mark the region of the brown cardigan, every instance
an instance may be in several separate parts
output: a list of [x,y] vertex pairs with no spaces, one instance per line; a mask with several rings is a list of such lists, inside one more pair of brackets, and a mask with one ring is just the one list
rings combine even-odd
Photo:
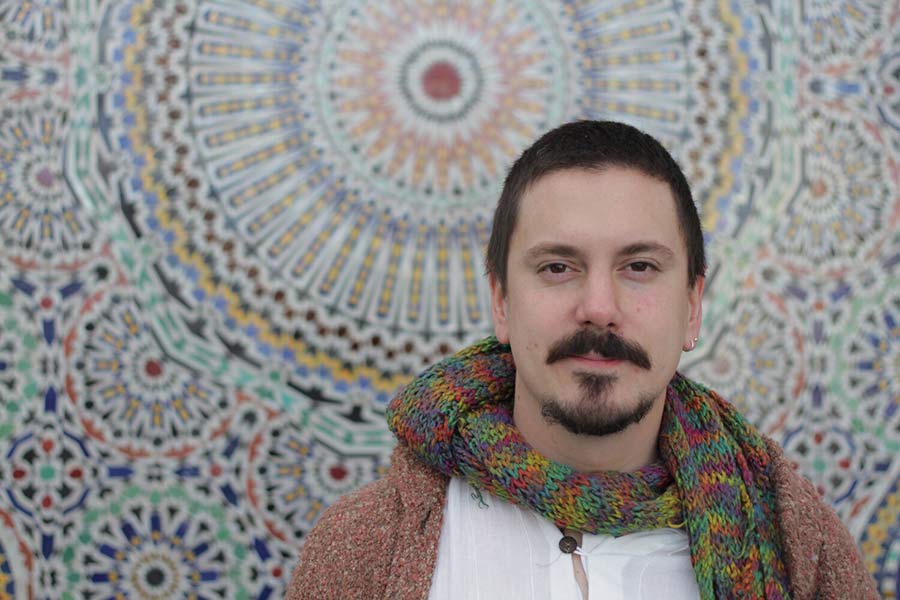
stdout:
[[[401,445],[394,450],[391,468],[386,477],[342,498],[325,512],[307,539],[286,596],[293,600],[331,599],[354,600],[427,600],[436,561],[448,478],[422,464]],[[786,552],[792,597],[796,600],[878,600],[875,583],[862,562],[853,539],[834,512],[820,500],[812,485],[793,471],[776,443],[769,441],[769,450],[773,460],[772,478],[777,490],[777,508]]]

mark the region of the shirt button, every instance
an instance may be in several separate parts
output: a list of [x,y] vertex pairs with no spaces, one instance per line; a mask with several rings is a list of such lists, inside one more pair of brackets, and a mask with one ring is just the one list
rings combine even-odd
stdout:
[[577,542],[575,538],[566,534],[565,536],[560,539],[559,544],[559,548],[563,553],[570,554],[574,552],[577,548]]

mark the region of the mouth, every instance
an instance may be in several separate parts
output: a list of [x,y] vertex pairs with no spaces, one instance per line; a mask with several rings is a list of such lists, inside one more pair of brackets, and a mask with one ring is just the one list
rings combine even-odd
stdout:
[[625,362],[623,359],[611,358],[592,352],[584,355],[570,355],[568,358],[580,364],[588,366],[603,367],[613,366],[621,364]]

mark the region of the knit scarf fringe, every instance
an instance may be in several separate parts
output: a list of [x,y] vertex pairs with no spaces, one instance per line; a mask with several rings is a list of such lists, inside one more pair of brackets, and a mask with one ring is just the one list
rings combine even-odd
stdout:
[[606,472],[585,474],[544,457],[525,442],[512,419],[515,370],[509,347],[490,337],[438,363],[410,383],[392,400],[387,413],[389,426],[398,439],[426,463],[447,476],[458,476],[493,495],[537,512],[560,527],[615,536],[652,529],[684,526],[689,536],[693,568],[703,600],[716,598],[789,599],[789,588],[775,512],[775,496],[769,477],[769,456],[762,436],[729,404],[708,389],[677,374],[670,383],[658,443],[660,461],[632,473]]

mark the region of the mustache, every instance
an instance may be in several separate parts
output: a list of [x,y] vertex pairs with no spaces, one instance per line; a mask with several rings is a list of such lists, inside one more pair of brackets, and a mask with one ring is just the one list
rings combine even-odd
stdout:
[[558,341],[549,349],[546,363],[550,364],[571,356],[582,356],[593,352],[604,358],[609,359],[628,361],[648,371],[651,367],[651,362],[648,354],[639,344],[629,341],[609,331],[599,331],[588,329],[583,329],[570,336]]

